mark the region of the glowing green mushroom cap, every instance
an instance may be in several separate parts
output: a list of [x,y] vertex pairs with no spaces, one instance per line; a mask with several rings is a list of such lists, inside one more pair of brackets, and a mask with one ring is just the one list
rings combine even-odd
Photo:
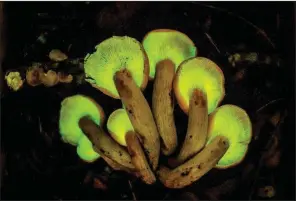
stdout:
[[185,34],[175,30],[165,29],[158,29],[150,32],[145,36],[143,42],[142,42],[149,59],[150,69],[149,77],[152,79],[155,75],[155,70],[157,63],[161,61],[166,59],[170,59],[175,65],[176,70],[180,63],[189,58],[197,56],[197,50],[192,40]]
[[142,90],[146,88],[148,80],[149,72],[149,64],[147,56],[143,48],[142,44],[135,39],[130,37],[125,36],[121,37],[117,36],[114,36],[105,40],[96,46],[96,50],[93,54],[88,54],[85,58],[84,69],[86,76],[86,81],[92,84],[92,86],[100,90],[105,94],[114,98],[119,99],[119,95],[115,86],[114,79],[116,72],[126,69],[130,72],[135,82]]
[[77,153],[79,157],[83,160],[87,162],[93,162],[99,158],[101,156],[96,152],[94,151],[93,146],[89,139],[85,136],[83,136],[79,141],[77,148]]
[[134,129],[131,123],[127,113],[125,109],[116,109],[109,117],[107,123],[107,128],[109,132],[113,139],[123,146],[127,146],[126,143],[125,137],[126,133],[130,131],[134,131]]
[[248,115],[244,110],[234,105],[223,105],[215,110],[209,117],[208,143],[215,137],[219,135],[226,137],[229,141],[229,148],[223,157],[221,158],[216,167],[219,168],[227,168],[235,165],[241,162],[244,158],[248,150],[248,146],[251,140],[252,136],[252,125]]
[[63,100],[61,104],[61,107],[59,121],[59,128],[61,136],[64,141],[73,145],[77,145],[82,137],[85,136],[83,132],[79,126],[79,121],[82,117],[87,116],[91,119],[98,125],[102,125],[104,118],[104,113],[102,109],[95,101],[88,97],[81,95],[73,95],[75,96],[68,97]]
[[186,113],[188,113],[190,100],[192,94],[195,89],[201,90],[202,92],[206,94],[207,99],[208,111],[209,114],[215,110],[219,104],[223,99],[225,94],[224,83],[224,75],[221,69],[212,61],[206,58],[202,57],[194,57],[196,58],[191,58],[181,63],[177,71],[173,85],[175,95],[178,102],[182,110]]

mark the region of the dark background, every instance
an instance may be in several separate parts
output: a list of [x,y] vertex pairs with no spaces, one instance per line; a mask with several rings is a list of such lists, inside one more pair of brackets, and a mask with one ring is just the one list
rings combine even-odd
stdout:
[[[225,66],[225,76],[231,76],[233,72],[227,69],[227,55],[236,52],[240,43],[245,45],[244,51],[253,51],[266,54],[278,54],[283,61],[282,68],[254,68],[245,82],[240,86],[236,86],[228,81],[226,90],[229,94],[223,102],[241,106],[251,114],[262,105],[273,99],[283,97],[287,100],[286,105],[289,111],[288,120],[285,124],[283,142],[284,151],[281,164],[278,170],[277,199],[295,199],[295,132],[294,128],[295,64],[295,5],[291,2],[210,2],[206,3],[198,2],[148,2],[140,4],[134,3],[121,7],[109,7],[115,3],[103,2],[50,2],[10,2],[5,4],[7,35],[6,55],[3,67],[4,71],[28,64],[33,61],[48,61],[47,54],[53,48],[61,49],[71,58],[82,57],[92,50],[96,43],[113,35],[128,35],[141,40],[148,31],[158,28],[168,28],[180,30],[187,34],[195,43],[201,55],[219,61],[220,65]],[[1,199],[98,199],[98,195],[82,185],[82,181],[88,169],[95,169],[98,173],[103,169],[104,161],[94,165],[87,165],[78,160],[72,147],[62,144],[59,139],[57,119],[61,100],[65,97],[77,93],[81,93],[89,95],[100,101],[107,115],[117,108],[121,107],[120,103],[104,96],[87,85],[73,87],[65,87],[25,89],[17,93],[8,93],[1,99],[1,145],[6,155],[6,174],[2,189]],[[126,190],[126,181],[118,179],[115,184],[117,189],[114,194],[99,194],[102,199],[120,199]],[[237,17],[239,15],[264,30],[274,43],[277,48],[273,48],[258,30],[244,20]],[[204,36],[204,31],[208,32],[217,44],[221,52],[219,54]],[[36,42],[37,37],[46,32],[48,33],[48,41],[46,45],[41,45]],[[176,119],[180,132],[186,131],[186,124],[180,120],[185,116],[177,114]],[[268,79],[276,85],[271,89],[265,90],[261,85],[264,79]],[[142,199],[162,199],[161,195],[150,195],[142,189]],[[247,192],[238,195],[233,195],[232,199],[247,199]],[[204,24],[211,15],[211,26],[208,30]],[[221,8],[231,12],[207,7],[205,5],[211,5]],[[255,87],[261,91],[259,95],[253,93]],[[42,123],[44,133],[40,133],[39,127]],[[148,192],[155,189],[143,186]],[[129,194],[127,199],[131,199]]]

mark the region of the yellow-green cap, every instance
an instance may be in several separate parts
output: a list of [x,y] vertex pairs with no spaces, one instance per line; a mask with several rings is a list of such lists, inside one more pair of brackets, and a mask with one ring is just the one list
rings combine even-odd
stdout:
[[85,58],[84,69],[86,76],[86,81],[92,84],[92,86],[100,90],[105,94],[114,98],[119,99],[119,95],[115,86],[114,79],[116,72],[127,69],[133,78],[138,87],[140,87],[143,91],[146,87],[148,82],[149,70],[149,64],[147,56],[145,52],[141,43],[135,39],[127,36],[114,36],[105,40],[96,46],[96,50],[93,54],[88,54]]

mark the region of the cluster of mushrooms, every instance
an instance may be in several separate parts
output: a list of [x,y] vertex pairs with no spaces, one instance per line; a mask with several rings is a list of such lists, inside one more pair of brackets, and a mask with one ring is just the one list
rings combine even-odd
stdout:
[[[153,184],[157,177],[167,188],[182,188],[195,182],[213,168],[229,168],[241,162],[246,154],[251,140],[252,130],[251,122],[246,112],[242,109],[234,105],[225,105],[218,107],[225,95],[223,71],[212,61],[203,57],[197,57],[197,49],[191,39],[177,30],[160,29],[149,32],[141,43],[134,38],[114,36],[98,44],[95,52],[86,56],[84,66],[87,81],[94,87],[106,95],[122,101],[123,107],[114,111],[108,118],[107,123],[108,135],[103,128],[105,117],[103,109],[96,101],[83,95],[75,95],[67,98],[62,101],[59,121],[60,133],[64,142],[77,146],[77,153],[82,160],[89,162],[95,161],[101,157],[114,169],[125,171],[138,177],[147,184]],[[180,107],[188,116],[188,126],[185,139],[175,160],[175,167],[167,167],[159,164],[160,153],[171,158],[179,144],[174,119],[174,108],[173,97],[177,100]],[[154,80],[154,84],[151,109],[143,94],[149,79]]]

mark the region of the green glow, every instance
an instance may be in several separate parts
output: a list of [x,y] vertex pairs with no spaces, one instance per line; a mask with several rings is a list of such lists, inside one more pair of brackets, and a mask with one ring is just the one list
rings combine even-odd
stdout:
[[167,59],[172,60],[175,64],[176,70],[180,63],[189,58],[196,56],[197,50],[190,38],[184,34],[180,32],[176,31],[152,31],[144,38],[143,45],[149,59],[150,71],[149,76],[154,79],[155,73],[155,68],[157,63],[162,60]]
[[87,77],[92,78],[85,80],[109,92],[115,97],[119,98],[119,95],[116,89],[114,82],[114,76],[117,71],[127,68],[131,74],[136,83],[139,87],[141,86],[145,75],[143,74],[144,68],[144,55],[141,43],[134,39],[126,36],[122,37],[115,36],[105,40],[96,46],[96,51],[92,54],[88,54],[85,58],[84,70]]
[[221,135],[227,137],[229,141],[230,146],[226,153],[220,160],[216,166],[221,168],[231,166],[236,164],[240,162],[244,157],[247,152],[248,148],[248,144],[250,143],[252,135],[252,126],[249,117],[246,112],[242,109],[236,106],[232,105],[223,105],[215,110],[210,116],[209,123],[209,134],[208,144],[215,136]]
[[61,106],[59,124],[60,133],[64,142],[69,143],[73,145],[77,145],[77,153],[82,160],[89,161],[93,161],[100,156],[93,150],[92,145],[79,126],[79,121],[81,117],[87,116],[93,120],[97,125],[101,125],[102,123],[101,115],[100,110],[93,100],[85,96],[81,95],[75,95],[70,97],[66,98],[62,101]]
[[116,141],[123,146],[127,146],[126,143],[125,136],[128,131],[134,131],[134,129],[131,123],[127,113],[125,109],[116,109],[109,117],[107,123],[107,128],[110,134],[113,138]]
[[96,152],[94,150],[92,144],[89,139],[85,136],[83,136],[79,141],[77,149],[77,153],[79,157],[83,160],[88,162],[92,162],[98,159],[101,156]]
[[194,89],[198,89],[202,91],[207,95],[208,111],[209,114],[214,111],[217,107],[221,98],[224,96],[224,76],[221,70],[215,63],[210,60],[206,58],[201,57],[197,57],[188,60],[183,63],[180,66],[178,70],[178,78],[177,87],[183,100],[185,105],[189,108],[189,104],[191,95]]
[[64,99],[61,104],[60,119],[59,121],[60,133],[65,141],[69,142],[69,143],[77,145],[77,144],[80,139],[84,135],[78,124],[81,117],[88,116],[97,124],[100,125],[101,121],[101,116],[100,111],[95,103],[90,99],[85,96],[79,95],[75,95]]

